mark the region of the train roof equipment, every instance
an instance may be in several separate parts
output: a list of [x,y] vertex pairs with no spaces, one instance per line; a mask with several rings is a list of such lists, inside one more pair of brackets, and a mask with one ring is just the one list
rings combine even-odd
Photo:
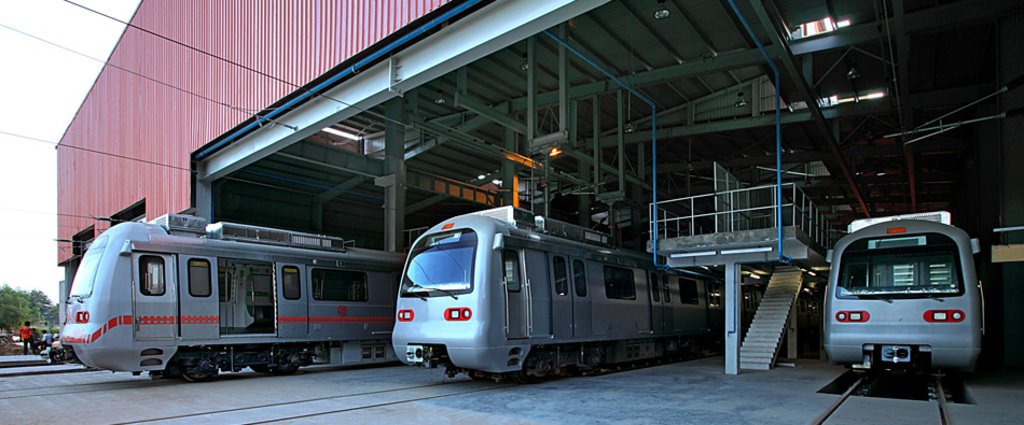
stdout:
[[489,217],[504,221],[519,228],[538,232],[562,238],[606,247],[614,245],[614,241],[611,235],[581,226],[539,215],[534,215],[529,211],[511,206],[505,206],[497,208],[479,211],[471,214]]
[[219,222],[208,225],[205,218],[181,214],[167,214],[150,222],[156,224],[167,230],[169,234],[188,235],[206,239],[232,241],[299,248],[339,252],[345,252],[346,242],[344,238],[249,225],[226,222]]
[[908,214],[883,217],[858,219],[851,222],[848,226],[848,233],[852,233],[869,226],[880,223],[903,220],[918,220],[938,222],[942,224],[951,225],[951,213],[944,211]]

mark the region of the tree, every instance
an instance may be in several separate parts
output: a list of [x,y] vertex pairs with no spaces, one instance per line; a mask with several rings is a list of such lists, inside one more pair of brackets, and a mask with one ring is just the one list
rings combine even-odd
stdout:
[[59,319],[58,307],[53,304],[46,294],[41,291],[36,289],[28,293],[29,305],[31,310],[34,315],[37,315],[36,320],[51,323],[57,323]]
[[7,329],[15,329],[19,327],[26,321],[31,321],[37,318],[38,314],[34,314],[31,305],[28,293],[12,288],[5,283],[0,289],[0,328]]

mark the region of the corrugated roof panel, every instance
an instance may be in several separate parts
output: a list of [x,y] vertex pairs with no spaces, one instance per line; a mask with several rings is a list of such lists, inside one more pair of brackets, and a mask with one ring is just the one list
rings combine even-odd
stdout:
[[[447,2],[443,0],[365,0],[301,2],[256,2],[241,0],[214,2],[191,0],[169,2],[143,1],[132,20],[132,24],[225,59],[217,59],[131,28],[127,29],[110,57],[110,62],[147,77],[140,77],[110,67],[104,68],[63,138],[58,153],[58,184],[59,238],[68,240],[76,231],[96,223],[91,216],[107,216],[145,198],[147,218],[182,211],[190,206],[189,154],[260,110],[405,25]],[[76,147],[173,166],[167,167],[72,148]],[[225,62],[229,60],[269,75],[262,75]],[[70,249],[60,249],[59,262],[70,258]]]

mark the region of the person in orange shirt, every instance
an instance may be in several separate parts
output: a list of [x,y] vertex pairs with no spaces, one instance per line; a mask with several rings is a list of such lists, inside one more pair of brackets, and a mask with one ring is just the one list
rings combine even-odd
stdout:
[[28,355],[29,351],[32,346],[33,335],[30,327],[31,322],[26,321],[24,325],[19,330],[20,337],[23,343],[23,355]]

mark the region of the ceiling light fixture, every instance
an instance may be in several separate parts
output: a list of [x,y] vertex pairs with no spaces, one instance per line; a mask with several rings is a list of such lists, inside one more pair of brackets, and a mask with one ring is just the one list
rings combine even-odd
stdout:
[[360,137],[358,135],[347,132],[331,127],[326,127],[321,130],[327,133],[341,137],[351,140],[356,141],[360,140]]
[[528,59],[527,54],[524,53],[522,56],[522,62],[520,66],[520,70],[526,72],[529,68],[529,63]]
[[653,16],[655,20],[660,20],[665,19],[669,17],[671,13],[665,6],[665,0],[658,0],[658,9],[654,12]]
[[446,100],[444,99],[442,90],[438,89],[440,90],[437,90],[437,95],[433,102],[436,104],[441,105],[445,104]]
[[748,105],[748,101],[745,99],[744,94],[743,92],[738,92],[737,95],[738,99],[735,103],[734,106],[738,108],[744,107]]
[[635,126],[630,122],[625,125],[624,129],[624,133],[629,134],[633,134],[636,130]]
[[550,156],[548,157],[554,157],[562,153],[562,152],[563,151],[556,147],[552,147],[548,155]]
[[847,80],[854,80],[860,77],[862,75],[857,71],[855,66],[851,66],[846,76]]

